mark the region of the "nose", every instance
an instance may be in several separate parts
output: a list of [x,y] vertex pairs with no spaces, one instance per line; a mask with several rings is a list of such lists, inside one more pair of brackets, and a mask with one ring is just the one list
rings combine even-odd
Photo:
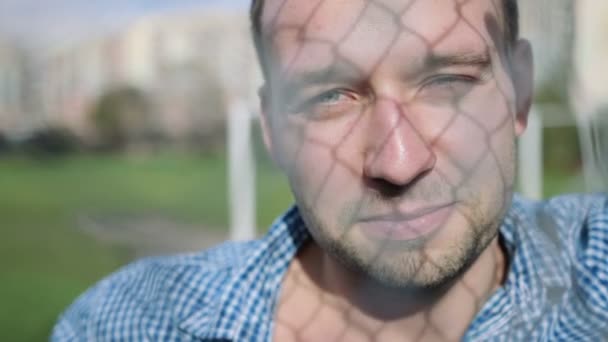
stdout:
[[396,101],[384,99],[380,99],[375,103],[368,127],[364,160],[364,168],[363,172],[366,179],[376,184],[388,185],[393,190],[403,189],[434,167],[436,162],[436,157],[431,146],[426,142],[422,133],[417,130],[408,118],[401,105]]

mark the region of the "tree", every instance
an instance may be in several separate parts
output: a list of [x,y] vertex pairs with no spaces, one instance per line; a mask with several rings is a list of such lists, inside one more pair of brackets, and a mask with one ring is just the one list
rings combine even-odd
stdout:
[[151,129],[150,111],[151,109],[145,95],[137,89],[132,87],[120,87],[111,89],[100,97],[93,109],[91,117],[96,131],[99,144],[102,148],[114,150],[124,148],[129,144],[143,140]]

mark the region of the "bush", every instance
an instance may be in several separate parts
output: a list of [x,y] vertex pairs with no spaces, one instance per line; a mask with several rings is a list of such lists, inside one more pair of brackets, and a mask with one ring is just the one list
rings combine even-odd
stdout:
[[60,128],[49,128],[35,133],[20,143],[20,149],[26,153],[31,155],[44,157],[49,156],[60,156],[76,152],[79,148],[79,142],[77,138],[67,130]]
[[92,122],[96,130],[99,144],[101,148],[112,150],[124,149],[130,143],[137,142],[145,139],[150,131],[149,112],[150,108],[148,101],[145,95],[137,89],[130,87],[122,87],[113,89],[102,95],[98,100],[91,115]]
[[0,155],[2,154],[6,154],[10,149],[10,143],[6,137],[1,133],[0,134]]

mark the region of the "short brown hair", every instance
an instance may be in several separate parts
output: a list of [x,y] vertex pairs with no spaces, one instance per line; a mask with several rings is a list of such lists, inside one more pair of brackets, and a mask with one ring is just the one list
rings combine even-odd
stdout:
[[[250,8],[250,18],[254,44],[264,75],[268,75],[267,65],[263,62],[267,59],[264,54],[264,46],[261,19],[265,0],[252,0]],[[517,0],[501,0],[504,24],[503,24],[507,45],[513,45],[517,40],[519,36],[519,12]]]

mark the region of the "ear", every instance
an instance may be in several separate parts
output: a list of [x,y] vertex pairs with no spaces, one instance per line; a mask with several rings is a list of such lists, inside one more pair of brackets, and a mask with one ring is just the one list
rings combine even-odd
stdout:
[[521,135],[525,130],[527,125],[528,117],[532,102],[534,89],[534,74],[533,53],[529,41],[520,38],[515,44],[512,52],[511,61],[511,70],[515,95],[516,116],[515,119],[515,132],[517,136]]
[[268,88],[265,83],[258,91],[258,95],[260,100],[261,110],[260,117],[260,121],[263,141],[268,153],[275,164],[277,164],[276,153],[274,149],[273,139],[272,132],[272,120],[270,116],[271,111],[269,99],[269,92]]

